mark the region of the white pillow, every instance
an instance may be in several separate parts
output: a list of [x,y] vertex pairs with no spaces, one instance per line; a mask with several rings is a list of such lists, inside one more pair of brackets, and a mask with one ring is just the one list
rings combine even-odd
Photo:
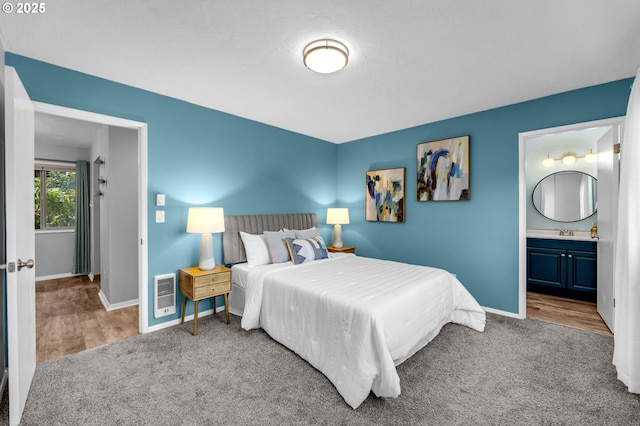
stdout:
[[263,235],[258,235],[240,232],[240,235],[244,245],[247,258],[247,263],[249,267],[270,264],[271,260],[269,250]]
[[295,234],[294,231],[265,231],[264,235],[269,252],[273,263],[281,263],[289,261],[290,259],[289,253],[284,241],[285,238],[295,238]]

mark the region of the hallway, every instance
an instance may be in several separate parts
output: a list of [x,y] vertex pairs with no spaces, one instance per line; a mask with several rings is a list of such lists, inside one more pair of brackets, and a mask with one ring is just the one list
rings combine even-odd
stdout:
[[73,277],[36,282],[36,341],[37,363],[58,358],[63,356],[124,339],[138,334],[138,305],[106,312],[99,298],[99,280],[91,282],[87,276]]

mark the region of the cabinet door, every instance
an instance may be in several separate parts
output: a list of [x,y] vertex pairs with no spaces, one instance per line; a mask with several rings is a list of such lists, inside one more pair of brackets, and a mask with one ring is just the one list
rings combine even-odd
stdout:
[[597,262],[596,253],[591,252],[587,252],[567,250],[567,261],[568,265],[567,284],[567,288],[571,290],[577,290],[589,292],[595,292],[597,288]]
[[566,274],[565,250],[558,249],[530,247],[528,250],[528,260],[527,264],[528,272],[528,283],[548,286],[558,288],[565,288],[564,278]]

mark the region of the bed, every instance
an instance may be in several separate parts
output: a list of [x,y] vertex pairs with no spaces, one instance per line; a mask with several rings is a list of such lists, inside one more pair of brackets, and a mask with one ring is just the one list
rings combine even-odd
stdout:
[[317,227],[316,214],[279,215],[225,216],[225,231],[223,241],[225,263],[232,265],[232,291],[230,295],[230,311],[242,316],[241,325],[246,330],[261,328],[273,338],[296,353],[325,375],[334,385],[347,404],[356,409],[372,392],[379,397],[394,398],[400,396],[400,383],[396,367],[431,341],[445,324],[451,322],[467,326],[478,331],[484,331],[485,312],[454,275],[441,269],[363,257],[345,253],[329,253],[328,257],[297,264],[292,261],[248,265],[241,232],[250,234],[253,240],[259,235],[272,237],[271,232],[286,229],[305,233]]

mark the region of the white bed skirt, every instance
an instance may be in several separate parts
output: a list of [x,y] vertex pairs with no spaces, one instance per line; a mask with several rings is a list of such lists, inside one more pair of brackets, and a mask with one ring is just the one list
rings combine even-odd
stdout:
[[245,299],[245,289],[238,285],[232,283],[232,290],[228,297],[229,309],[230,313],[238,316],[242,316],[244,311]]

